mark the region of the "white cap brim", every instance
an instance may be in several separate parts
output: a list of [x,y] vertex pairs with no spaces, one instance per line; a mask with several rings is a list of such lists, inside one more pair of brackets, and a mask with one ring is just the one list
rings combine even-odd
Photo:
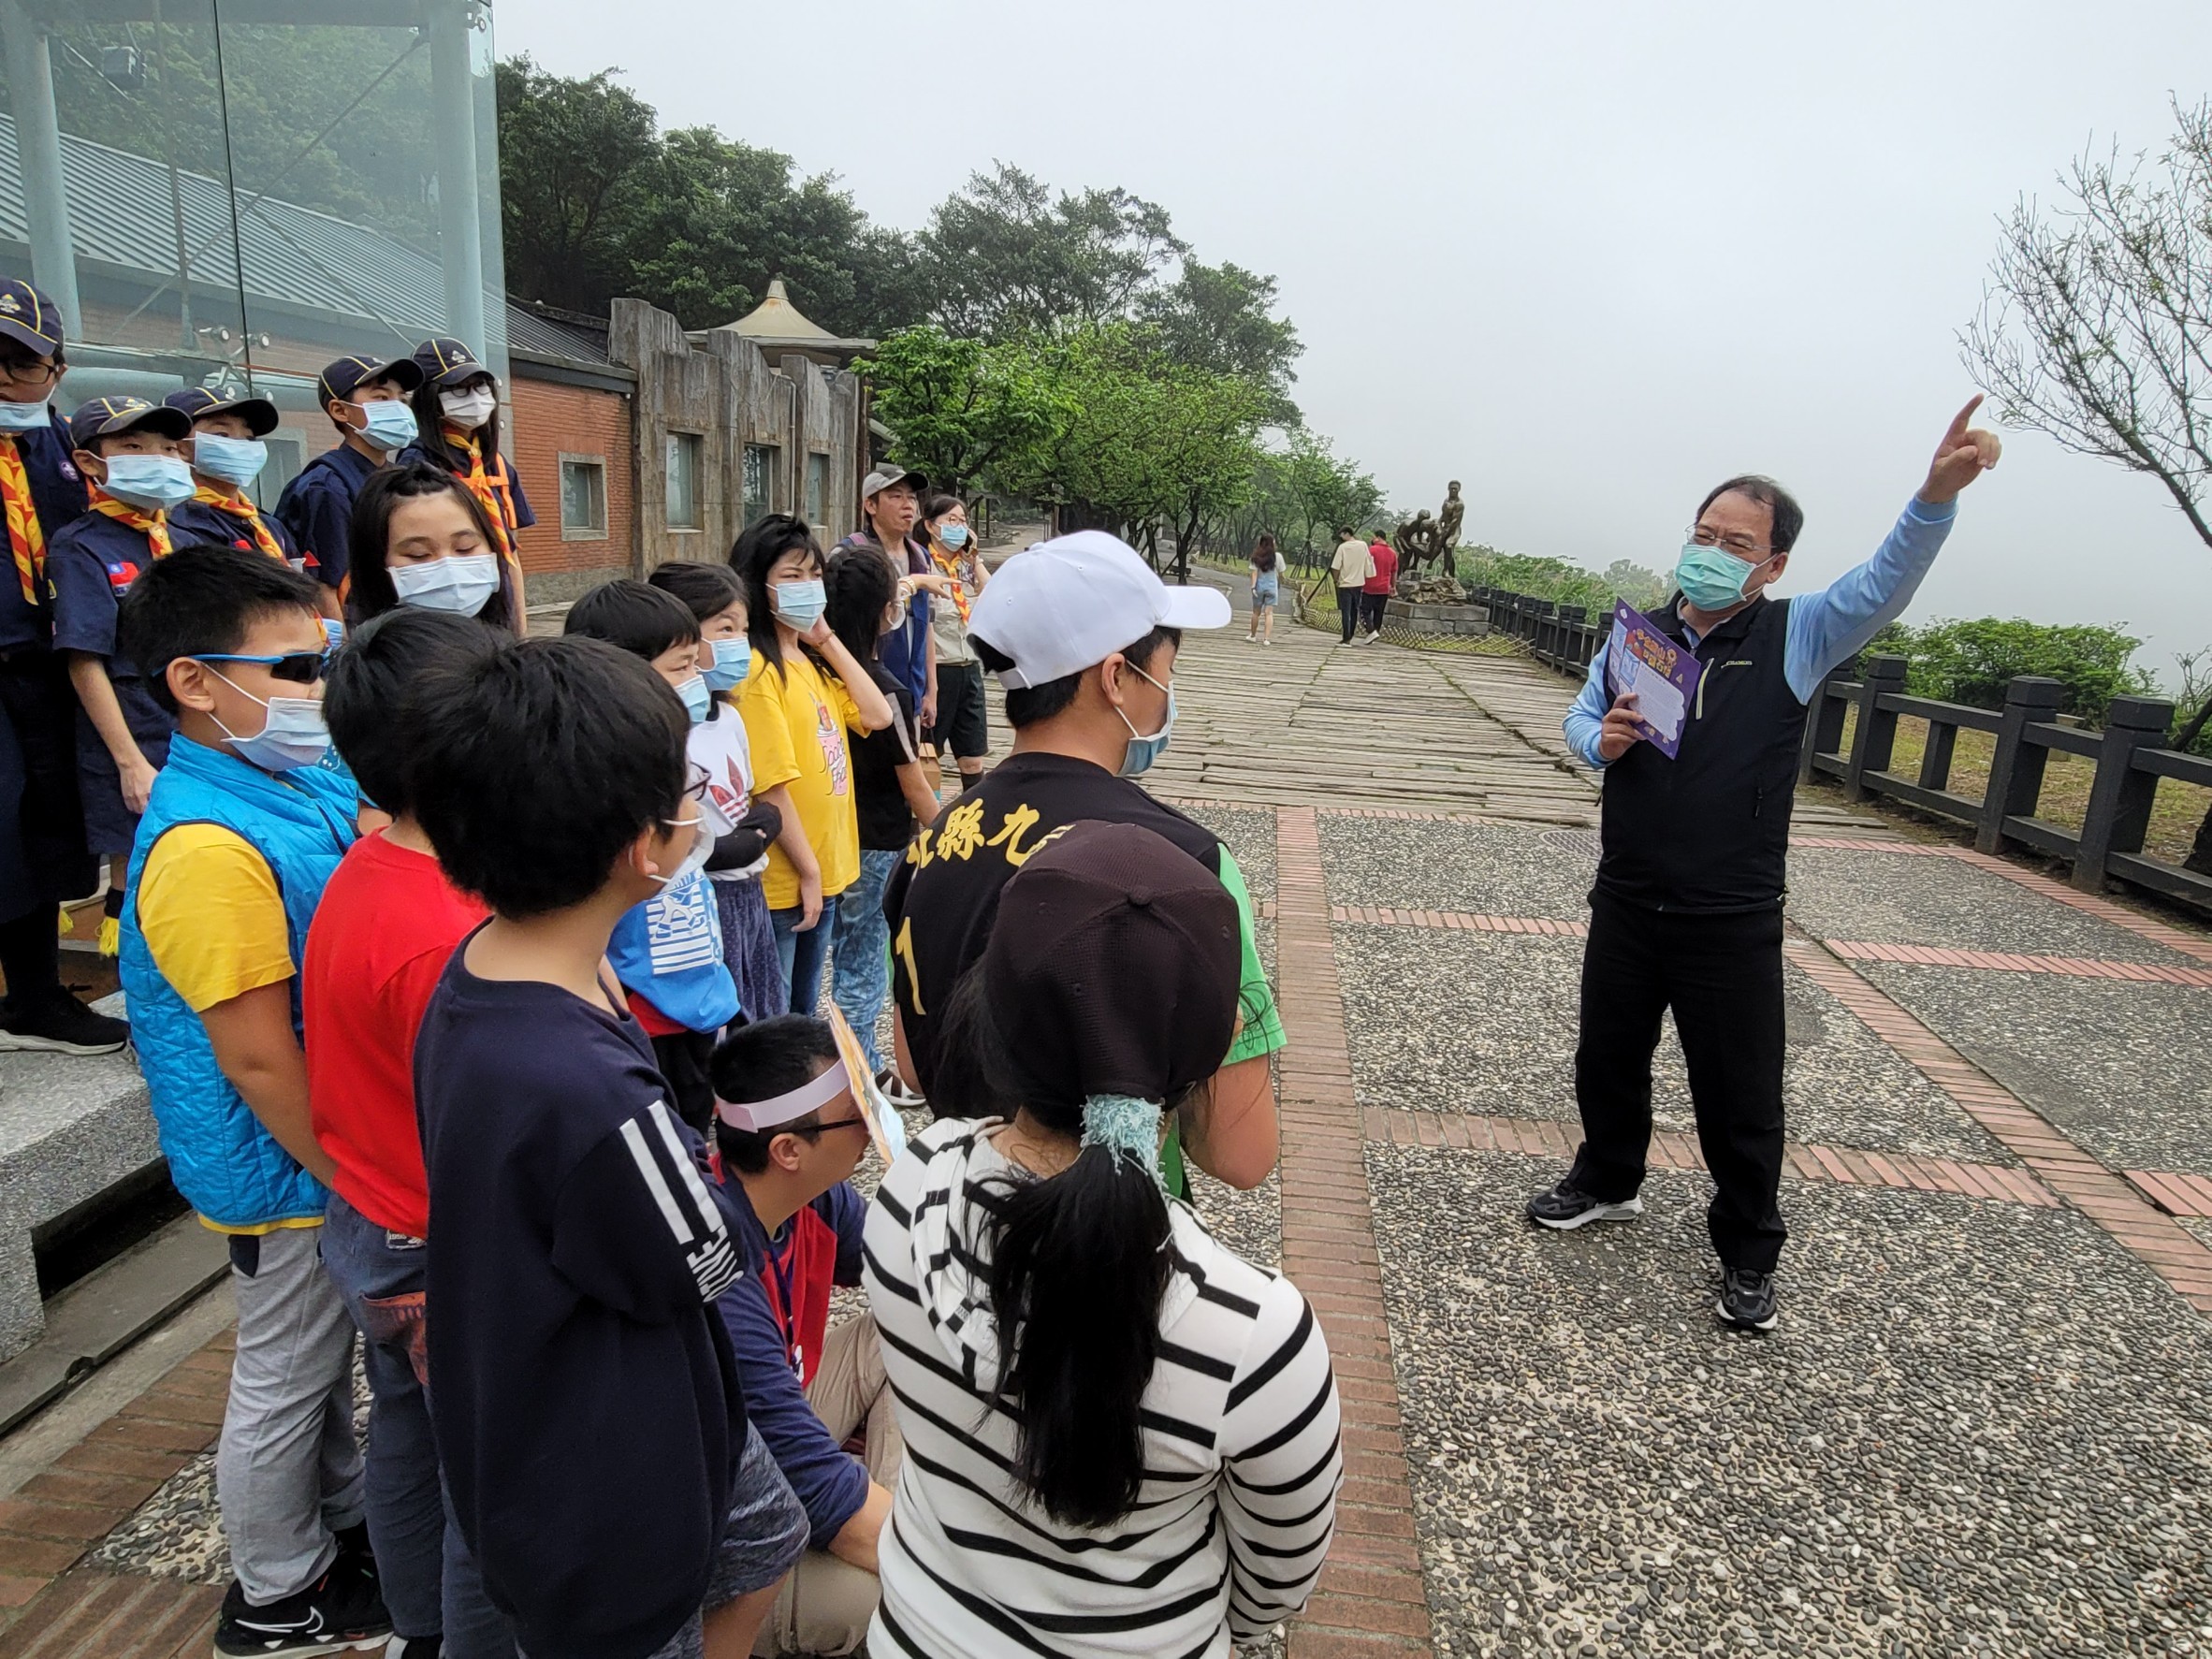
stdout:
[[1158,625],[1182,630],[1205,630],[1226,627],[1232,618],[1232,609],[1228,594],[1211,587],[1169,588],[1166,604]]

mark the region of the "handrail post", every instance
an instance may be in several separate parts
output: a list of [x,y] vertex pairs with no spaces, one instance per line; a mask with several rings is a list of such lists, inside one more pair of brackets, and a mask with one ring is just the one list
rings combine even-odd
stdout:
[[1902,692],[1908,665],[1903,657],[1885,655],[1866,660],[1856,698],[1857,720],[1844,779],[1845,798],[1855,802],[1867,797],[1863,780],[1866,772],[1887,770],[1894,743],[1897,714],[1877,708],[1879,696]]
[[2128,695],[2114,698],[2103,733],[2071,883],[2082,892],[2098,893],[2103,889],[2108,854],[2141,852],[2159,783],[2156,775],[2136,770],[2132,761],[2140,749],[2162,746],[2173,719],[2174,706],[2166,700]]
[[1858,665],[1855,656],[1829,672],[1816,690],[1808,720],[1800,758],[1799,781],[1810,782],[1818,775],[1813,757],[1817,754],[1839,755],[1847,706],[1845,698],[1831,693],[1831,685],[1848,680]]
[[2066,691],[2062,682],[2046,677],[2019,676],[2009,681],[1992,759],[1988,786],[1976,836],[1977,850],[1991,855],[2001,851],[2004,837],[2004,821],[2011,816],[2030,817],[2039,802],[2048,749],[2045,745],[2023,741],[2028,725],[2045,722],[2058,713]]

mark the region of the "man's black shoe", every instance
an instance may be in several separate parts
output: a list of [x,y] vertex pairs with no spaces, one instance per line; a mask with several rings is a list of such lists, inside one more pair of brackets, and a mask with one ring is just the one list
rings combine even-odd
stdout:
[[1730,1269],[1725,1272],[1724,1286],[1716,1309],[1722,1322],[1742,1329],[1767,1331],[1773,1329],[1778,1321],[1778,1299],[1774,1274],[1752,1270]]
[[262,1607],[248,1606],[240,1584],[234,1579],[222,1603],[213,1645],[215,1659],[303,1659],[384,1646],[392,1624],[373,1582],[348,1563],[336,1564],[309,1588]]
[[1633,1220],[1643,1213],[1640,1196],[1615,1202],[1603,1201],[1582,1191],[1564,1179],[1553,1187],[1531,1198],[1525,1210],[1530,1219],[1551,1230],[1570,1230],[1598,1220]]
[[11,998],[0,1003],[0,1051],[52,1052],[75,1055],[94,1055],[118,1052],[128,1043],[131,1030],[125,1022],[99,1014],[65,991],[56,990],[22,1005]]

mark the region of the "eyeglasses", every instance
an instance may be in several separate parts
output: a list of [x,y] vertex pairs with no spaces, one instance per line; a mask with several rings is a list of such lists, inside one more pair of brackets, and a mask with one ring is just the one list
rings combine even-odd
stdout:
[[854,1127],[868,1128],[866,1117],[855,1117],[810,1126],[791,1132],[812,1135],[832,1129]]
[[687,779],[683,792],[683,798],[695,802],[704,802],[711,783],[711,775],[696,763],[687,763]]
[[1770,546],[1761,546],[1741,533],[1720,535],[1701,526],[1692,526],[1687,532],[1688,538],[1695,545],[1705,547],[1718,547],[1737,557],[1751,560],[1770,556],[1776,550]]
[[25,386],[45,386],[58,380],[63,371],[60,365],[50,361],[21,358],[0,359],[0,381]]
[[312,685],[320,681],[327,672],[329,653],[326,650],[271,655],[259,655],[230,653],[207,653],[195,656],[191,660],[205,662],[239,662],[263,665],[269,668],[272,678],[285,682]]

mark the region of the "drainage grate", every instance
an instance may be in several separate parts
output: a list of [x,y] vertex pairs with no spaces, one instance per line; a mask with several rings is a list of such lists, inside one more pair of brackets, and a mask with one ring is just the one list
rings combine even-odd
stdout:
[[1595,830],[1561,828],[1543,832],[1540,838],[1547,847],[1558,851],[1585,858],[1594,863],[1601,854],[1600,834]]

